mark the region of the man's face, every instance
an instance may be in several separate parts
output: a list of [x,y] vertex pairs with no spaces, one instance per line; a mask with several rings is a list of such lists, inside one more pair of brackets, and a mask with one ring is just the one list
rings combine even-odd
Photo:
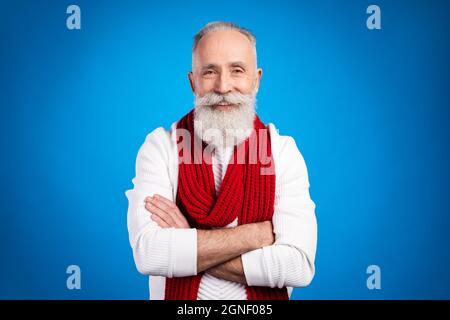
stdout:
[[[193,70],[189,74],[189,78],[192,89],[196,96],[202,96],[208,93],[225,94],[234,92],[249,95],[256,94],[259,87],[259,83],[262,73],[262,69],[256,69],[256,60],[254,48],[252,44],[248,38],[240,32],[232,30],[217,30],[206,34],[199,42],[197,47],[192,56],[192,66]],[[236,107],[235,105],[224,102],[218,105],[210,106],[218,111],[226,111]]]

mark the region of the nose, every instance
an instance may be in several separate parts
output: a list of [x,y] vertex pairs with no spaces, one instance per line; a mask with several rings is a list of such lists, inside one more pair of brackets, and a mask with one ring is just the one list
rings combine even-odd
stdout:
[[215,92],[219,94],[224,94],[232,91],[233,86],[230,77],[225,73],[220,73],[222,74],[218,77],[217,77],[215,85]]

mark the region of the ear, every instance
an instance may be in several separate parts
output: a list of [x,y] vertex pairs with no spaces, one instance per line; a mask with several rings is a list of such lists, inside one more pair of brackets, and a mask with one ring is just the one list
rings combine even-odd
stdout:
[[194,94],[195,94],[195,86],[194,82],[193,73],[191,70],[189,73],[188,71],[188,77],[190,84],[191,89]]
[[260,80],[262,76],[262,69],[260,68],[258,68],[256,72],[256,76],[255,91],[257,93],[259,89],[260,84]]

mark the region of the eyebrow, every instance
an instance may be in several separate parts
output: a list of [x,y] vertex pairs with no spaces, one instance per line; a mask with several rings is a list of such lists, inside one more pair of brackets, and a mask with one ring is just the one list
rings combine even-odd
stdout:
[[218,69],[218,65],[216,64],[208,64],[206,65],[201,68],[202,70],[213,69]]
[[247,68],[247,64],[243,62],[239,61],[235,61],[237,62],[233,62],[229,64],[229,66],[234,67],[240,67],[244,69],[245,71]]
[[[228,62],[228,67],[240,67],[244,69],[247,69],[247,64],[241,61],[237,61],[229,63]],[[220,68],[219,67],[217,64],[211,63],[202,67],[202,70],[212,69],[216,70]]]

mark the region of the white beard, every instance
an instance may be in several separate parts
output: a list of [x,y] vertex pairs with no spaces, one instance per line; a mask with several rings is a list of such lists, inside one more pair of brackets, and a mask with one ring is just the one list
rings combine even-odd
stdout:
[[[245,95],[236,92],[232,92],[227,94],[221,95],[213,93],[208,93],[201,97],[195,96],[194,128],[195,134],[208,144],[216,148],[224,148],[238,145],[247,139],[250,135],[254,127],[254,123],[256,104],[255,94]],[[232,109],[226,110],[218,110],[212,106],[222,101],[235,105]]]

